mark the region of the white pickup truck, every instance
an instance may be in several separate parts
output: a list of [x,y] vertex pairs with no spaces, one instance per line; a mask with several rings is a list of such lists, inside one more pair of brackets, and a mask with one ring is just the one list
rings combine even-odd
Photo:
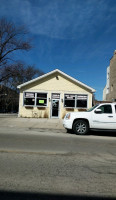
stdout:
[[110,130],[116,131],[116,103],[105,103],[97,105],[96,105],[87,111],[85,112],[70,112],[65,115],[63,122],[63,126],[68,130],[73,130],[75,134],[82,135],[86,134],[90,129],[103,130],[107,130],[112,131]]

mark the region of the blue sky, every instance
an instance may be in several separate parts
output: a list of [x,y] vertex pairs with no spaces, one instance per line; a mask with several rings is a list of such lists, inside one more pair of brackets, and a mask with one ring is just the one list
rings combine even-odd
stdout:
[[116,0],[0,0],[0,17],[6,17],[11,20],[18,25],[25,24],[29,31],[30,35],[33,39],[32,41],[34,48],[30,52],[20,55],[25,62],[29,64],[35,64],[36,68],[38,68],[42,70],[46,73],[57,68],[61,70],[71,76],[93,88],[96,89],[95,95],[98,100],[102,100],[102,95],[106,82],[106,69],[110,62],[110,59],[113,55],[114,51],[116,48]]

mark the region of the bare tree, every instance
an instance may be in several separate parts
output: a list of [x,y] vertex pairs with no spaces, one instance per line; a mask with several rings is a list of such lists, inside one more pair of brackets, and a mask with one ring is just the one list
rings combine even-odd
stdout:
[[2,70],[2,78],[4,78],[4,81],[2,81],[2,85],[0,85],[0,112],[9,112],[18,111],[18,110],[19,92],[17,88],[17,85],[19,85],[34,78],[43,74],[43,72],[42,71],[37,69],[33,66],[24,64],[25,63],[20,62],[15,65],[11,66],[8,66],[3,69]]
[[3,18],[1,19],[0,20],[0,83],[3,82],[0,85],[0,110],[10,111],[12,106],[12,110],[14,110],[13,106],[17,107],[18,103],[18,96],[17,85],[21,84],[34,78],[43,74],[42,70],[37,69],[32,65],[27,65],[21,61],[20,62],[15,60],[15,56],[17,51],[27,51],[31,49],[32,47],[30,41],[30,37],[28,40],[28,33],[25,27],[23,26],[15,26],[15,24],[11,22],[10,22],[4,18]]
[[34,78],[44,74],[41,70],[37,69],[32,65],[26,65],[25,63],[19,62],[18,63],[12,66],[8,66],[6,67],[2,70],[2,74],[1,77],[2,75],[3,84],[7,87],[12,88],[10,89],[16,90],[17,86]]
[[26,39],[27,33],[27,32],[24,26],[22,26],[16,27],[13,23],[8,21],[4,18],[3,18],[1,19],[0,20],[0,67],[3,67],[9,64],[10,60],[12,63],[12,53],[18,50],[23,50],[27,51],[31,49],[31,46],[29,40]]

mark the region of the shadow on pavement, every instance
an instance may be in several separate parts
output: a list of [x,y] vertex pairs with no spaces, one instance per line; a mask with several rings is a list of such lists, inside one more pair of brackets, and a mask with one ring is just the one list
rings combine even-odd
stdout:
[[104,131],[91,131],[87,134],[89,135],[102,136],[115,137],[116,137],[116,132]]
[[[112,130],[112,132],[108,131],[104,130],[106,131],[92,131],[92,130],[88,132],[89,133],[85,135],[91,136],[89,135],[98,136],[105,136],[112,137],[116,137],[116,131],[113,132]],[[75,133],[71,130],[67,130],[66,133],[71,134],[72,134],[76,135],[77,134],[73,134]],[[84,136],[83,134],[82,136]],[[78,136],[79,135],[77,135],[77,136]]]
[[4,191],[0,191],[0,200],[112,200],[116,199],[116,198],[110,197],[106,197],[92,196],[76,195],[69,195],[55,194],[39,193],[22,192],[16,192]]

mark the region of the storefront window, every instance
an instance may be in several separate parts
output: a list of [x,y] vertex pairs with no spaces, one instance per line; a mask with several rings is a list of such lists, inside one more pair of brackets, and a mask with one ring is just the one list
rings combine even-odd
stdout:
[[47,93],[37,93],[36,104],[38,106],[47,106]]
[[33,106],[35,105],[35,93],[27,92],[24,94],[24,105]]
[[87,108],[87,95],[83,95],[73,94],[65,94],[64,97],[64,107],[73,108]]
[[76,107],[81,108],[87,108],[87,95],[77,95],[76,106]]
[[70,94],[66,94],[64,100],[64,107],[75,107],[75,95]]
[[37,93],[29,92],[25,92],[24,95],[24,106],[44,106],[42,107],[47,106],[47,93]]

